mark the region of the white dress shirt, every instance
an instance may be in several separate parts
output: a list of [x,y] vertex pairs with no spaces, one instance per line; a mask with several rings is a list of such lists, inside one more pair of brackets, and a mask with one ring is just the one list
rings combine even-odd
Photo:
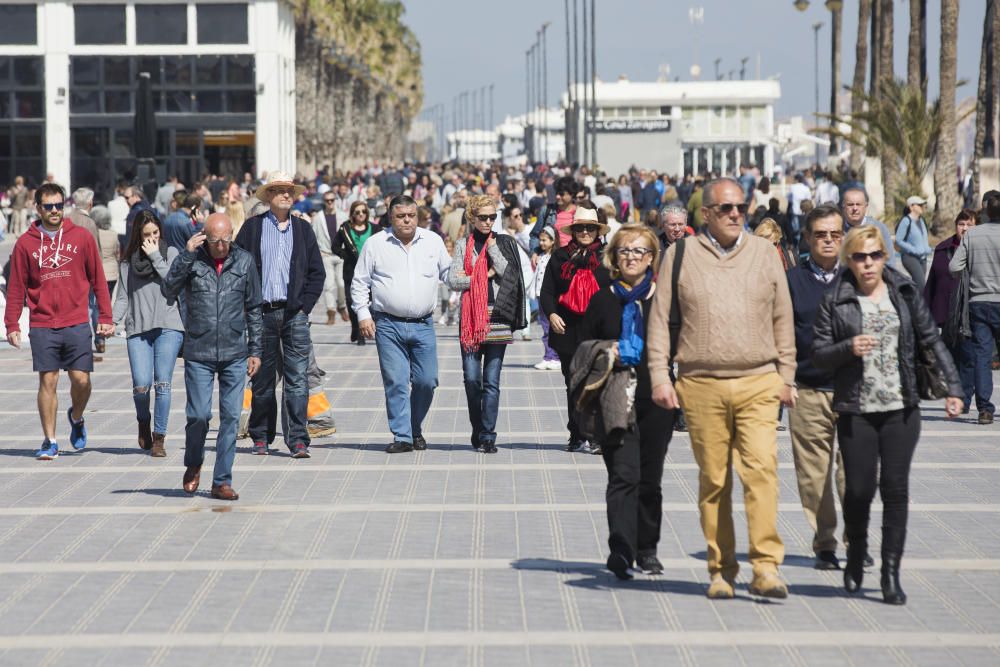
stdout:
[[439,283],[447,280],[451,259],[440,236],[428,230],[418,227],[409,246],[404,246],[390,228],[382,232],[377,232],[365,242],[357,263],[351,287],[353,307],[360,321],[371,319],[372,310],[403,318],[419,318],[431,314],[437,304]]

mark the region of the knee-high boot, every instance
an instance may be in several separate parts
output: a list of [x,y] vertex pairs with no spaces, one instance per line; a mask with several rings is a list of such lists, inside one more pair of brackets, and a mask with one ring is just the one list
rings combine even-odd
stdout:
[[843,578],[845,591],[849,593],[854,593],[860,590],[864,573],[864,563],[867,552],[867,526],[850,524],[845,527],[845,534],[847,538],[847,560],[845,565]]
[[883,538],[881,554],[882,559],[881,578],[881,585],[884,602],[888,604],[899,605],[904,605],[907,599],[906,595],[901,587],[899,577],[900,563],[905,541],[906,532],[905,528],[897,528],[883,527]]

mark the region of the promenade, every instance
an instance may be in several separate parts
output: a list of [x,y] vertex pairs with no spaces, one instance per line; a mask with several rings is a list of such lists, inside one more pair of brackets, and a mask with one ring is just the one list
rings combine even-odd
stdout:
[[[663,479],[665,511],[660,550],[666,573],[622,583],[605,570],[604,468],[599,457],[563,452],[564,392],[560,373],[533,370],[541,348],[537,340],[510,348],[504,369],[497,455],[472,452],[455,328],[438,327],[441,383],[425,428],[428,451],[390,456],[382,451],[389,441],[375,347],[350,345],[346,323],[311,328],[339,433],[314,441],[310,460],[291,460],[284,449],[269,457],[251,457],[247,440],[240,441],[233,478],[241,499],[232,504],[208,498],[208,481],[193,499],[182,492],[184,406],[183,363],[175,370],[167,459],[153,459],[138,449],[124,339],[112,339],[93,376],[94,392],[86,414],[90,447],[45,463],[32,459],[40,439],[29,351],[2,347],[0,367],[0,665],[428,665],[810,665],[1000,665],[1000,429],[975,425],[968,417],[949,423],[940,404],[927,407],[912,477],[910,532],[902,571],[908,606],[882,605],[876,569],[866,574],[864,596],[846,597],[839,572],[813,571],[808,528],[798,502],[788,432],[779,433],[781,497],[779,530],[788,551],[782,571],[792,593],[786,601],[762,602],[748,596],[749,566],[740,573],[736,600],[715,603],[705,598],[704,546],[696,509],[697,473],[686,434],[674,434]],[[738,502],[737,536],[745,566],[746,528]],[[872,553],[878,558],[880,507],[873,514]],[[68,380],[60,382],[60,416],[68,404]],[[68,444],[65,417],[59,418],[60,443]]]

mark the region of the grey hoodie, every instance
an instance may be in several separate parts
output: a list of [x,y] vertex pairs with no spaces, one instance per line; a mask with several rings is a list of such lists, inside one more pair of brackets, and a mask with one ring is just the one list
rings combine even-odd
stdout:
[[955,252],[949,264],[949,269],[956,278],[963,270],[969,270],[970,302],[1000,302],[1000,221],[995,220],[974,227],[967,232]]

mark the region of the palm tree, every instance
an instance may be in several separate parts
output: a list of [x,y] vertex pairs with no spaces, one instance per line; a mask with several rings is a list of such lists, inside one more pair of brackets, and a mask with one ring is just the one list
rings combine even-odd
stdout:
[[[840,91],[841,57],[841,43],[842,7],[838,2],[830,7],[831,15],[831,33],[832,55],[830,112],[834,117],[838,116],[838,95]],[[836,139],[831,136],[830,154],[839,152]]]
[[987,0],[983,31],[976,108],[976,121],[972,168],[972,181],[973,197],[977,203],[981,197],[980,176],[980,161],[987,152],[992,158],[996,138],[987,143],[987,133],[992,134],[992,119],[996,112],[997,106],[996,102],[998,87],[994,82],[1000,59],[996,46],[1000,39],[1000,14],[997,10],[997,0]]
[[957,63],[956,48],[958,37],[958,26],[959,0],[941,0],[940,67],[940,117],[941,125],[936,156],[934,175],[936,203],[935,225],[939,226],[953,221],[961,207],[961,203],[956,186],[957,165],[956,152],[956,119],[955,96]]
[[[852,117],[858,116],[863,110],[865,89],[866,66],[868,58],[868,44],[867,37],[869,21],[872,10],[872,0],[859,0],[858,23],[854,72],[852,84],[851,113]],[[860,175],[862,164],[862,150],[856,145],[851,151],[850,160],[850,168],[856,177]]]
[[[895,82],[893,51],[894,42],[893,37],[893,17],[894,13],[893,0],[876,0],[880,5],[878,28],[879,32],[879,50],[872,56],[878,58],[879,81],[876,90],[879,94],[883,92]],[[892,144],[883,144],[882,150],[877,151],[881,161],[882,182],[885,195],[884,199],[885,213],[889,211],[893,200],[891,195],[900,189],[898,166],[900,156],[894,152]]]
[[926,30],[926,14],[927,4],[926,0],[909,0],[910,17],[910,28],[908,50],[907,82],[911,85],[918,85],[926,97],[927,92]]

